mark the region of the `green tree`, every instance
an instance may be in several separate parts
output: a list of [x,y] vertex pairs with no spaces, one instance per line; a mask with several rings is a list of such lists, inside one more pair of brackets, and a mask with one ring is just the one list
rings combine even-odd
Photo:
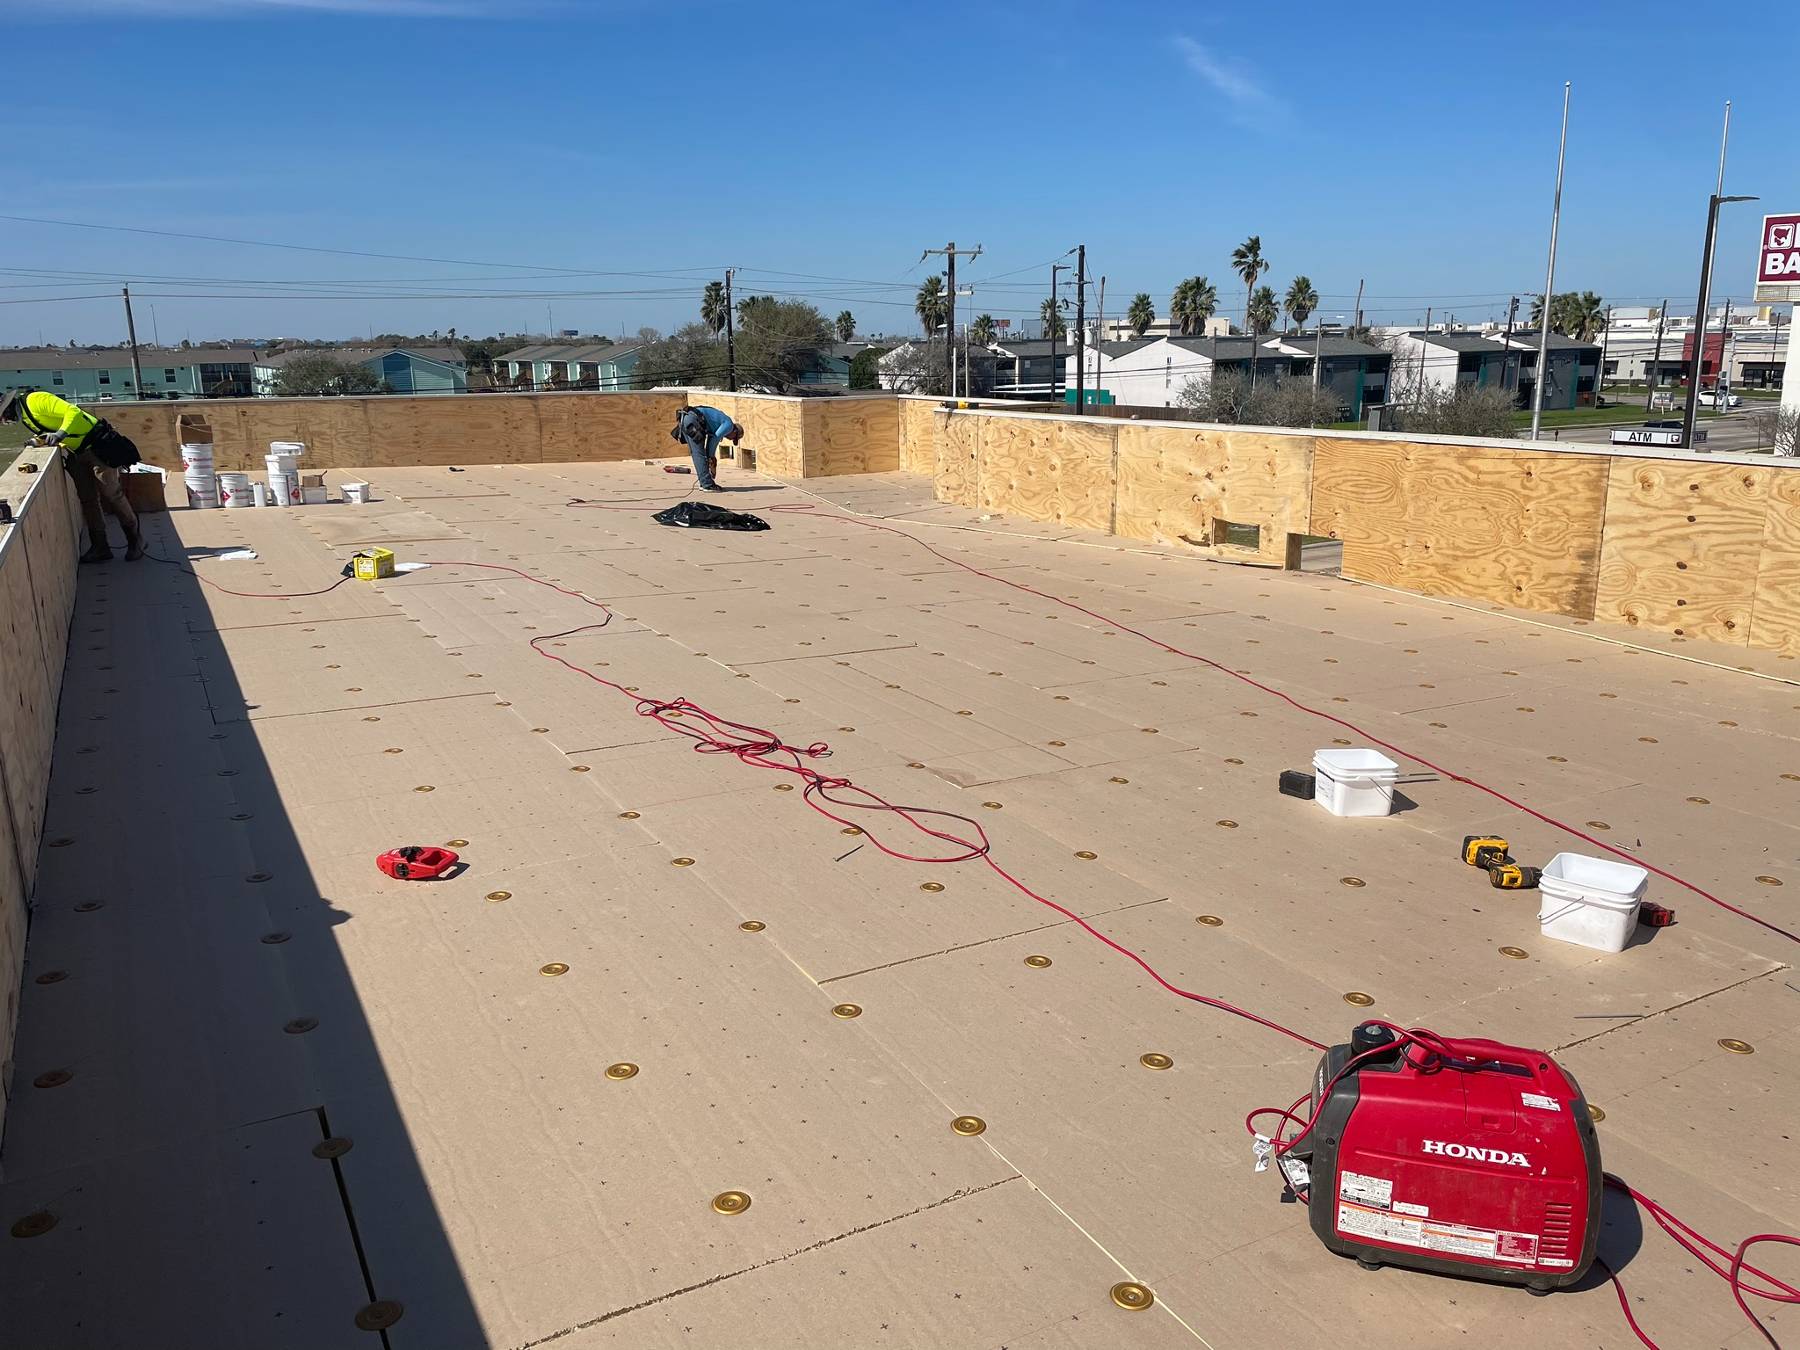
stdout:
[[1156,314],[1149,294],[1141,292],[1135,295],[1128,310],[1127,320],[1136,336],[1141,338],[1155,320]]
[[304,396],[370,393],[380,390],[381,380],[368,366],[344,360],[328,349],[299,355],[281,367],[275,393],[284,396]]
[[1295,277],[1287,291],[1283,304],[1284,311],[1291,317],[1294,326],[1304,329],[1307,318],[1319,308],[1319,297],[1309,278],[1302,275]]
[[1253,335],[1264,333],[1272,330],[1278,319],[1278,309],[1276,297],[1271,287],[1265,285],[1256,289],[1251,298],[1248,309],[1248,327]]
[[852,311],[844,310],[837,315],[835,322],[835,330],[840,341],[847,344],[853,339],[856,329],[856,321]]
[[1059,340],[1066,337],[1067,329],[1058,302],[1052,298],[1045,298],[1040,305],[1040,322],[1044,338],[1048,339],[1053,336]]
[[[1550,326],[1552,330],[1580,341],[1592,341],[1604,327],[1606,306],[1602,297],[1590,291],[1557,293],[1553,296],[1550,309]],[[1529,326],[1534,329],[1541,327],[1544,301],[1540,295],[1533,298]]]
[[976,317],[969,326],[969,342],[975,346],[986,347],[995,341],[996,330],[995,321],[991,315],[985,313]]
[[918,289],[915,300],[915,312],[919,318],[924,332],[929,339],[945,321],[947,304],[943,280],[940,276],[932,275],[925,280]]
[[701,308],[701,321],[710,332],[716,336],[724,331],[727,321],[727,306],[724,284],[716,281],[707,284],[703,292]]
[[669,337],[642,349],[635,372],[638,384],[646,388],[666,385],[723,388],[727,385],[727,352],[710,323],[703,321],[685,325]]
[[1253,293],[1257,280],[1270,269],[1271,265],[1263,256],[1259,235],[1253,235],[1233,251],[1232,266],[1246,287],[1246,326],[1250,327],[1249,319]]
[[850,364],[849,388],[859,390],[871,390],[879,388],[879,359],[891,349],[871,347],[866,347],[853,358]]
[[828,319],[811,304],[768,296],[756,296],[739,303],[736,342],[737,381],[740,389],[776,393],[787,392],[802,383],[802,377],[817,368],[821,354],[833,344],[835,333]]
[[1189,278],[1178,284],[1171,297],[1169,316],[1179,335],[1192,336],[1202,332],[1206,322],[1217,309],[1217,289],[1203,276]]

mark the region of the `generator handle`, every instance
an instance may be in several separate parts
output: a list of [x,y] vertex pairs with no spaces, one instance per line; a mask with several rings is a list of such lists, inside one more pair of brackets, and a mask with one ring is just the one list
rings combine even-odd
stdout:
[[1560,1081],[1563,1075],[1548,1055],[1518,1047],[1494,1045],[1488,1053],[1470,1056],[1471,1066],[1478,1069],[1492,1064],[1524,1069],[1539,1086],[1565,1086],[1562,1082],[1553,1083],[1549,1081],[1552,1074]]

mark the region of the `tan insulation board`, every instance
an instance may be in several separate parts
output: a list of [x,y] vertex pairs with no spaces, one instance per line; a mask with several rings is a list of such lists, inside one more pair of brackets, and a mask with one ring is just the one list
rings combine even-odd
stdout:
[[[1242,1113],[1302,1091],[1314,1052],[1168,996],[1123,959],[974,862],[935,868],[890,859],[731,756],[701,754],[522,644],[574,603],[513,581],[471,584],[451,570],[363,590],[389,618],[275,602],[217,635],[187,576],[113,568],[108,602],[76,620],[100,648],[71,669],[51,817],[85,846],[49,852],[31,959],[73,978],[27,989],[22,1073],[71,1064],[72,1082],[25,1096],[0,1161],[15,1181],[123,1162],[167,1175],[167,1148],[211,1159],[245,1122],[325,1112],[356,1145],[339,1163],[376,1289],[408,1304],[392,1346],[698,1345],[718,1331],[777,1344],[1124,1345],[1318,1340],[1321,1333],[1407,1348],[1518,1334],[1519,1292],[1391,1272],[1371,1276],[1323,1251],[1246,1152]],[[459,511],[472,556],[506,558],[530,519],[543,574],[620,597],[620,626],[559,649],[655,696],[681,693],[836,753],[817,762],[903,802],[976,816],[1005,865],[1183,982],[1337,1038],[1355,1016],[1343,992],[1369,990],[1380,1014],[1562,1050],[1607,1118],[1606,1163],[1722,1238],[1781,1226],[1794,1145],[1777,1140],[1791,1086],[1783,947],[1738,919],[1652,883],[1682,920],[1615,958],[1539,938],[1532,898],[1494,893],[1455,856],[1464,832],[1499,827],[1535,863],[1568,841],[1455,781],[1407,783],[1408,809],[1385,821],[1342,821],[1274,791],[1275,777],[1346,732],[1094,620],[957,570],[906,540],[812,514],[780,514],[767,534],[713,539],[559,501],[669,495],[655,467],[558,464],[470,472],[503,532]],[[1800,801],[1792,687],[1647,653],[1557,628],[1320,577],[1214,566],[1090,534],[930,503],[916,480],[911,503],[978,532],[911,528],[941,551],[1127,620],[1544,806],[1771,915],[1800,882],[1790,805]],[[318,657],[393,667],[427,691],[479,672],[502,695],[334,709],[217,727],[212,692],[306,697]],[[1724,1344],[1742,1325],[1728,1297],[1652,1234],[1627,1268],[1638,1310],[1675,1343]],[[299,588],[338,557],[306,513],[172,513],[157,526],[190,547],[258,530],[271,583]],[[187,1314],[203,1347],[219,1299],[151,1265],[84,1273],[59,1262],[50,1307],[78,1297],[101,1328],[144,1304]],[[184,1186],[153,1217],[117,1209],[118,1240],[152,1245],[170,1230],[260,1234],[257,1190]],[[1531,1328],[1559,1343],[1612,1345],[1626,1335],[1607,1285],[1530,1304]],[[471,871],[444,884],[391,883],[369,861],[380,847],[461,838]],[[230,1289],[227,1309],[338,1308],[317,1276],[319,1272]],[[401,515],[428,529],[433,505],[469,507],[435,470],[385,472]],[[1731,1153],[1692,1149],[1694,1131],[1729,1134],[1740,1112],[1770,1144],[1752,1176]],[[816,489],[906,512],[894,483],[843,478]],[[1156,1311],[1123,1313],[1105,1291],[1129,1276],[1157,1289]],[[75,912],[98,859],[116,883],[100,911]],[[889,650],[846,654],[835,635],[866,626]],[[744,1215],[718,1216],[709,1200],[727,1187],[753,1194]],[[92,765],[109,769],[97,798],[75,795]],[[1717,1037],[1760,1041],[1757,1055],[1724,1056]],[[158,673],[110,685],[100,663]],[[965,1112],[986,1120],[978,1139],[948,1129]],[[322,1019],[304,1036],[279,1030],[296,1013]]]
[[1739,645],[1747,642],[1765,539],[1772,469],[1623,459],[1612,461],[1596,618]]

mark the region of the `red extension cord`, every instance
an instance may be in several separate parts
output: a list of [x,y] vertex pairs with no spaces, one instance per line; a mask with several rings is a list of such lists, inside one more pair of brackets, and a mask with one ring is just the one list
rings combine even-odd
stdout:
[[[730,754],[748,765],[790,773],[803,780],[802,798],[810,808],[843,827],[856,823],[830,809],[892,813],[947,848],[917,855],[888,846],[862,826],[856,826],[879,851],[900,860],[936,864],[978,860],[1025,896],[1059,913],[1111,949],[1132,961],[1166,992],[1246,1019],[1322,1052],[1327,1046],[1305,1034],[1224,1000],[1183,988],[1164,977],[1143,957],[1103,933],[1064,905],[1032,889],[993,858],[990,841],[976,819],[942,809],[899,805],[849,779],[821,774],[807,762],[830,754],[826,742],[793,747],[768,730],[718,716],[687,698],[649,699],[543,648],[542,644],[604,629],[614,616],[607,604],[510,566],[462,560],[442,560],[432,565],[499,571],[544,587],[603,612],[600,621],[529,639],[535,653],[633,700],[638,714],[691,741],[696,752]],[[849,523],[899,536],[965,571],[1070,609],[1144,640],[1171,654],[1206,665],[1306,713],[1341,726],[1452,781],[1471,786],[1559,830],[1640,865],[1718,906],[1798,943],[1800,936],[1735,906],[1691,882],[1529,806],[1492,787],[1382,739],[1346,719],[1308,704],[1205,656],[1181,649],[1099,612],[953,558],[901,529],[857,517],[817,511],[809,504],[779,504],[766,509]],[[1606,1184],[1631,1196],[1675,1242],[1727,1282],[1740,1309],[1772,1347],[1778,1344],[1744,1299],[1746,1295],[1787,1304],[1800,1303],[1800,1291],[1746,1261],[1746,1254],[1758,1242],[1800,1246],[1800,1240],[1784,1234],[1756,1234],[1729,1250],[1710,1240],[1647,1196],[1608,1173]],[[1288,1108],[1262,1108],[1245,1119],[1253,1135],[1257,1116],[1270,1112],[1283,1118],[1275,1141],[1279,1152],[1292,1147],[1312,1125],[1293,1114],[1307,1098]],[[1642,1346],[1657,1349],[1635,1320],[1619,1275],[1600,1261],[1616,1292],[1626,1321]],[[290,599],[330,592],[344,579],[317,591],[270,594],[233,591],[183,567],[213,589],[245,598]],[[1438,1039],[1429,1031],[1392,1027],[1403,1039],[1434,1054]],[[654,508],[575,501],[569,506],[643,512]],[[1290,1123],[1302,1126],[1299,1134],[1284,1140],[1282,1133]],[[947,821],[967,826],[968,836],[953,832]],[[1746,1275],[1773,1288],[1746,1283]]]

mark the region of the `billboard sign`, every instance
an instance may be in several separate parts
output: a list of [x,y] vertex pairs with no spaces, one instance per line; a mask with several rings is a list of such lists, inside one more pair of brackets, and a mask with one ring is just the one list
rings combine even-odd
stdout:
[[1800,212],[1764,216],[1758,250],[1756,299],[1777,301],[1800,298]]

